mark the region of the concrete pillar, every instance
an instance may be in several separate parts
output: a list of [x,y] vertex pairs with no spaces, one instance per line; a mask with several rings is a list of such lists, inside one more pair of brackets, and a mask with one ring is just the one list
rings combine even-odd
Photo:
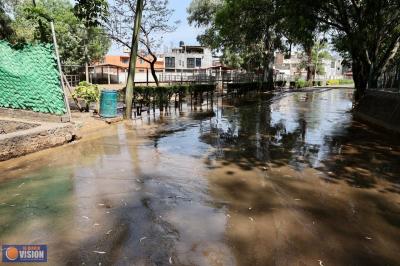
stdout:
[[108,74],[108,83],[110,86],[111,82],[110,71],[110,67],[109,65],[107,70]]

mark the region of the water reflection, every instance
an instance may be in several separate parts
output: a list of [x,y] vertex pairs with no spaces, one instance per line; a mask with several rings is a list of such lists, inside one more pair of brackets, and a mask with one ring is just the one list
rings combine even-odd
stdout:
[[352,90],[318,90],[305,92],[250,95],[240,98],[226,98],[216,101],[214,107],[194,112],[186,105],[180,110],[168,110],[168,113],[145,116],[131,124],[121,124],[99,133],[97,137],[71,145],[42,152],[0,164],[0,235],[1,243],[25,243],[48,244],[51,265],[194,265],[318,265],[320,260],[326,265],[395,265],[400,251],[400,187],[398,183],[400,148],[398,141],[375,131],[353,120],[350,111]]

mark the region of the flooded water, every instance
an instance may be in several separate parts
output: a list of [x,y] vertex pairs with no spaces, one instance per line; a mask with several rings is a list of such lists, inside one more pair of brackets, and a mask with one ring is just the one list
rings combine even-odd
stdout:
[[321,265],[400,265],[400,142],[394,138],[354,121],[350,112],[352,89],[255,95],[241,98],[219,100],[212,111],[171,110],[168,116],[145,117],[132,123],[117,125],[101,132],[97,136],[80,142],[27,156],[0,164],[0,244],[48,244],[49,265]]

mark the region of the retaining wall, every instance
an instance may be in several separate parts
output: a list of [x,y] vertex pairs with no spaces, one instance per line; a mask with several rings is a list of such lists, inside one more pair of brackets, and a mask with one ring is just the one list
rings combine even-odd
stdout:
[[3,161],[31,153],[49,148],[62,145],[67,143],[73,141],[76,135],[76,125],[69,123],[45,123],[29,129],[17,131],[9,134],[0,134],[0,161]]
[[398,93],[387,92],[379,91],[368,91],[365,97],[363,98],[355,109],[354,112],[355,117],[366,122],[386,129],[395,132],[400,133],[400,94]]

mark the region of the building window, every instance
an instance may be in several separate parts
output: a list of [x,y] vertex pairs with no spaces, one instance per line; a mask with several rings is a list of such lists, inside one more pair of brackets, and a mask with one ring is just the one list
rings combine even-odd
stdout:
[[202,59],[200,58],[196,58],[196,67],[197,67],[201,68],[202,64]]
[[127,58],[121,58],[121,62],[124,64],[129,64],[129,59]]
[[195,68],[195,58],[187,58],[187,68]]
[[337,62],[333,61],[331,63],[331,68],[334,68],[332,69],[336,68],[336,63]]
[[165,57],[165,67],[168,68],[175,68],[175,57]]
[[140,64],[144,64],[144,60],[142,59],[140,59]]

